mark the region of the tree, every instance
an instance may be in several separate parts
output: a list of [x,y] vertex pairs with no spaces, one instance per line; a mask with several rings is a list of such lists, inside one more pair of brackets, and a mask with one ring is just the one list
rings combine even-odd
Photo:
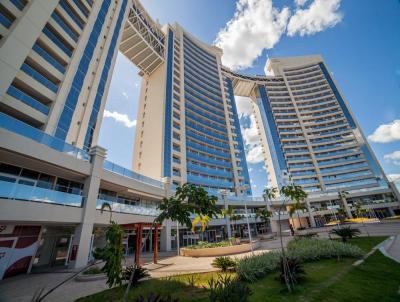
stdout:
[[124,232],[120,226],[116,222],[112,221],[106,232],[106,237],[107,243],[105,247],[101,249],[97,249],[95,253],[97,258],[105,261],[105,266],[101,269],[106,272],[107,278],[107,283],[110,288],[116,284],[121,285],[122,283],[122,261],[123,255],[122,240]]
[[286,186],[282,186],[279,192],[284,198],[280,208],[278,214],[279,227],[280,231],[279,233],[282,252],[282,267],[284,275],[284,278],[288,291],[293,292],[295,280],[292,277],[290,273],[290,269],[288,260],[285,251],[283,244],[282,233],[282,228],[280,218],[282,209],[285,207],[286,200],[292,201],[296,203],[300,203],[302,201],[307,197],[307,193],[303,190],[301,186],[291,184]]
[[195,230],[195,229],[198,224],[200,224],[201,228],[202,237],[204,232],[207,227],[210,220],[210,217],[206,215],[196,215],[192,222],[192,226],[191,229],[194,234]]
[[113,213],[111,205],[107,202],[103,202],[101,206],[101,214],[103,214],[104,209],[107,208],[108,208],[108,209],[110,213],[110,215],[109,222],[112,223],[112,211]]
[[257,209],[256,214],[256,218],[258,218],[266,225],[268,224],[269,220],[272,215],[272,212],[267,210],[268,209]]
[[[155,223],[161,224],[166,220],[174,221],[186,226],[190,229],[192,228],[192,222],[190,218],[192,214],[203,217],[207,216],[210,218],[215,218],[222,214],[221,209],[216,205],[218,198],[214,196],[209,196],[207,192],[202,187],[198,187],[192,184],[186,184],[177,187],[175,195],[168,198],[164,198],[158,206],[160,213],[154,220],[147,236],[144,242],[146,241]],[[134,271],[133,269],[124,295],[123,301],[127,302],[127,298],[132,282]]]
[[294,204],[289,207],[289,215],[291,219],[294,213],[297,213],[297,215],[300,227],[302,229],[303,227],[301,223],[300,214],[299,216],[299,211],[306,209],[305,205],[298,201],[297,200]]
[[343,220],[346,218],[352,218],[347,216],[350,216],[348,215],[346,207],[347,203],[347,197],[349,194],[349,192],[345,191],[338,191],[338,197],[342,203],[341,208],[344,210],[343,213],[345,217]]
[[355,212],[355,213],[359,219],[360,217],[361,219],[362,224],[365,229],[365,230],[367,233],[368,238],[370,235],[366,226],[364,223],[364,214],[368,211],[364,208],[363,208],[361,203],[359,202],[355,202],[354,204]]
[[336,235],[342,238],[342,242],[347,242],[347,239],[353,239],[351,238],[356,237],[360,234],[360,230],[358,229],[354,229],[349,226],[350,227],[344,227],[339,229],[335,229],[331,230],[331,233]]

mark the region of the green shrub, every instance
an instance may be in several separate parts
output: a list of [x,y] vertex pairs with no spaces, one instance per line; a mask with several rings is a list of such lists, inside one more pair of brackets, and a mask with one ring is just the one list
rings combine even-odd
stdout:
[[89,268],[82,273],[84,275],[91,275],[102,274],[103,272],[101,268],[97,267],[91,267]]
[[219,268],[224,272],[225,272],[230,269],[234,269],[236,265],[236,261],[229,257],[218,257],[213,260],[212,265],[214,267]]
[[140,295],[133,300],[133,302],[179,302],[179,299],[175,298],[173,298],[170,296],[164,297],[158,294],[150,293],[149,293],[146,298],[142,295]]
[[[360,258],[364,253],[359,247],[349,244],[343,243],[338,241],[323,239],[301,238],[289,242],[287,249],[287,254],[288,258],[294,258],[302,262],[341,257]],[[269,252],[263,254],[245,257],[237,262],[236,271],[239,279],[248,282],[254,282],[268,273],[278,270],[281,256],[281,252]]]
[[[306,273],[305,272],[302,264],[298,259],[294,258],[287,258],[286,261],[286,274],[290,279],[292,283],[298,283],[303,280]],[[281,256],[280,265],[280,274],[278,278],[279,280],[282,284],[286,284],[285,275],[285,271],[283,258]]]
[[124,271],[123,274],[124,279],[127,281],[129,280],[132,272],[134,269],[134,273],[132,281],[132,286],[135,286],[138,282],[140,280],[144,278],[149,276],[148,271],[147,269],[140,266],[136,266],[130,265],[132,266],[127,266]]
[[211,243],[204,241],[199,241],[196,245],[188,246],[185,248],[192,249],[197,249],[208,248],[223,247],[230,246],[231,244],[231,242],[226,240],[224,241],[223,241]]
[[326,259],[340,257],[344,257],[357,258],[363,256],[363,251],[358,247],[354,245],[344,243],[332,240],[322,239],[303,238],[291,241],[290,241],[287,248],[289,257],[297,259],[304,262],[307,261],[313,261],[321,259]]
[[274,271],[278,268],[281,255],[280,252],[269,252],[258,255],[245,257],[237,262],[236,268],[236,272],[239,279],[243,281],[254,282],[268,273]]
[[335,229],[331,230],[331,233],[336,235],[342,238],[342,242],[347,242],[348,239],[353,239],[351,238],[356,237],[361,233],[359,229],[355,228],[351,228],[350,226],[348,227],[344,227],[337,229]]
[[246,283],[240,281],[236,278],[232,279],[231,276],[225,275],[226,276],[218,275],[217,279],[212,278],[208,283],[210,291],[209,300],[211,302],[246,302],[252,293],[249,287]]

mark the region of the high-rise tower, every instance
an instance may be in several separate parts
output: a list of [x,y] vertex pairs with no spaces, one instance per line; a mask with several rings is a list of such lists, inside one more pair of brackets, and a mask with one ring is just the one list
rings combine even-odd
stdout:
[[165,28],[166,40],[166,62],[149,76],[145,76],[142,83],[133,161],[133,170],[154,177],[171,177],[174,185],[190,183],[202,186],[215,195],[222,189],[237,194],[251,194],[251,191],[244,150],[232,87],[223,75],[221,67],[221,50],[201,42],[182,29],[178,24]]
[[28,124],[77,147],[87,149],[97,140],[102,112],[104,107],[120,37],[121,29],[125,22],[125,18],[128,7],[128,0],[118,1],[107,0],[101,1],[84,0],[12,1],[1,1],[0,8],[1,19],[0,35],[0,110],[2,118],[11,123],[16,119]]

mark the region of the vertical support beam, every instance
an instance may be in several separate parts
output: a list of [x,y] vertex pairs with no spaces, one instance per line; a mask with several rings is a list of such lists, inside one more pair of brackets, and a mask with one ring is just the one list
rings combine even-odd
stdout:
[[142,224],[138,224],[138,225],[136,228],[136,240],[135,257],[135,263],[138,267],[140,264],[140,256],[142,245],[142,238],[143,226]]
[[103,167],[103,163],[106,156],[106,150],[98,146],[95,146],[90,149],[89,153],[91,157],[91,173],[85,181],[83,193],[86,198],[83,205],[83,216],[81,224],[77,226],[75,230],[72,248],[74,254],[69,266],[73,268],[80,268],[87,265],[89,254],[90,254],[91,240],[96,211],[96,206],[100,184],[100,180]]
[[154,248],[153,257],[153,263],[157,264],[158,254],[158,224],[156,224],[154,229],[153,244],[153,250]]
[[164,224],[162,231],[161,229],[160,240],[160,250],[165,251],[171,251],[171,222],[169,221],[165,221]]
[[313,213],[312,214],[310,203],[307,199],[306,202],[306,204],[307,210],[309,214],[310,223],[312,228],[315,228],[316,226],[316,225]]

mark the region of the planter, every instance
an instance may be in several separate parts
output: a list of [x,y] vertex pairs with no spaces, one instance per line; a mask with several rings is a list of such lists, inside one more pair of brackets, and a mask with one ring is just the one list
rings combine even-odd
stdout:
[[[223,247],[207,248],[196,249],[180,248],[180,252],[182,256],[191,257],[213,257],[229,255],[250,252],[251,248],[250,242],[245,244],[241,244]],[[260,241],[253,241],[253,249],[257,249],[260,245]]]

